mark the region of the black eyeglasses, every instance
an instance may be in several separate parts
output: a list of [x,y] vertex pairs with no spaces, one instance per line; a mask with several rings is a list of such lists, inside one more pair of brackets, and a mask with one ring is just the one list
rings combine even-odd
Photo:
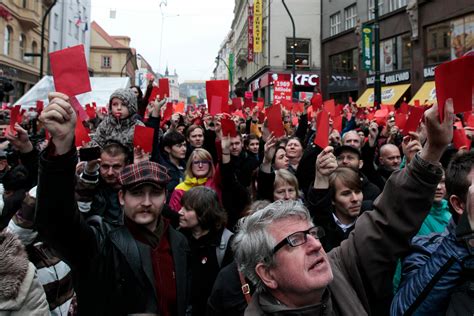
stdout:
[[325,232],[323,228],[319,226],[315,226],[304,231],[299,231],[291,234],[284,239],[276,245],[273,249],[272,253],[274,254],[281,248],[287,244],[292,247],[296,247],[301,245],[307,242],[307,236],[308,234],[317,239],[319,239],[325,236]]

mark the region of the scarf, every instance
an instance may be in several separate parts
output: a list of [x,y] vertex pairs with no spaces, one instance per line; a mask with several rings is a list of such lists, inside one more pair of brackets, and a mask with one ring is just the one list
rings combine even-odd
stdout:
[[175,190],[177,189],[185,192],[189,190],[194,187],[203,185],[207,182],[208,178],[199,178],[186,176],[185,180],[176,186]]

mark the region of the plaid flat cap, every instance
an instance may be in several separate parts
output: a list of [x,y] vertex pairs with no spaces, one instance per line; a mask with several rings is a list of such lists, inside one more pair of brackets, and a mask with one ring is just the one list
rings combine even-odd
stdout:
[[167,169],[161,165],[157,163],[148,161],[143,161],[138,163],[127,165],[119,175],[119,182],[122,187],[130,188],[130,187],[146,183],[152,184],[163,187],[170,181],[170,177],[167,172]]

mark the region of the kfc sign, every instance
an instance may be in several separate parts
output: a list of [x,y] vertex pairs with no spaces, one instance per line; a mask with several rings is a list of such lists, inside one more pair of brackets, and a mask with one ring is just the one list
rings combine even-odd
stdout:
[[[297,74],[295,78],[295,85],[304,86],[318,86],[319,84],[319,76],[316,74]],[[291,76],[291,81],[293,81],[293,76]]]

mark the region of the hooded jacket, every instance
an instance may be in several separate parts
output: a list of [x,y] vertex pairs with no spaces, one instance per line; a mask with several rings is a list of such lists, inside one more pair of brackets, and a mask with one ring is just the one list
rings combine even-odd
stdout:
[[0,234],[0,274],[2,277],[0,279],[0,315],[49,315],[49,308],[43,288],[39,282],[36,275],[36,270],[33,264],[28,261],[27,255],[20,240],[16,238],[12,233],[4,232]]
[[[137,99],[131,89],[118,89],[110,96],[109,105],[109,113],[99,125],[92,139],[91,144],[92,146],[96,145],[103,147],[109,141],[115,141],[120,143],[127,147],[133,153],[133,144],[134,130],[136,125],[145,126],[142,122],[136,119],[134,114],[137,112]],[[114,117],[111,112],[111,104],[114,97],[122,100],[124,105],[128,108],[129,114],[127,118],[121,119]]]

